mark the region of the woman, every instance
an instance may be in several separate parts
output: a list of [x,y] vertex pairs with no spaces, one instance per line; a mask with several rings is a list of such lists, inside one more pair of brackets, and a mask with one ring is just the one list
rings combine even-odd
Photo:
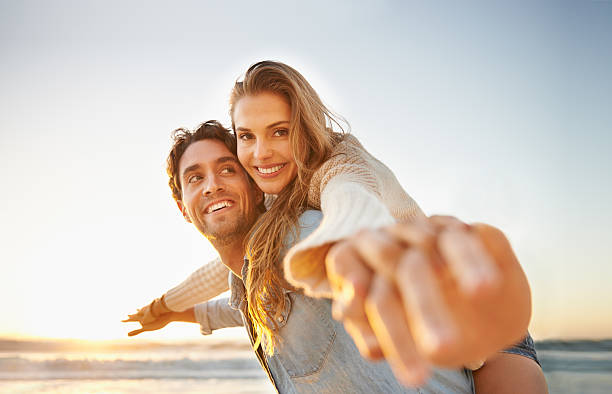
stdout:
[[[400,221],[414,221],[425,216],[401,187],[389,169],[365,151],[356,139],[348,134],[333,132],[331,126],[340,124],[323,104],[314,90],[297,71],[282,63],[266,61],[250,66],[242,82],[237,82],[232,92],[230,103],[230,113],[238,144],[238,159],[263,192],[277,197],[254,227],[246,250],[250,261],[246,284],[249,301],[249,313],[259,332],[265,339],[269,353],[274,351],[276,320],[284,305],[283,288],[289,287],[279,270],[274,267],[284,253],[282,242],[295,226],[299,214],[308,206],[323,210],[324,222],[312,235],[289,250],[285,258],[285,275],[291,284],[304,288],[310,295],[333,295],[325,271],[324,259],[331,245],[361,229],[382,227]],[[225,269],[218,262],[204,267],[179,286],[171,290],[159,301],[153,303],[141,313],[165,311],[164,301],[171,310],[182,310],[215,295],[227,288]],[[201,291],[207,287],[212,291]]]

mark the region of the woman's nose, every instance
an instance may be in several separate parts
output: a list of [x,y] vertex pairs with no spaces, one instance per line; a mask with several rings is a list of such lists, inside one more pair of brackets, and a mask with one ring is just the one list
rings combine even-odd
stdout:
[[254,158],[258,160],[264,160],[271,157],[272,155],[272,151],[269,144],[265,141],[258,140],[256,143],[254,154]]

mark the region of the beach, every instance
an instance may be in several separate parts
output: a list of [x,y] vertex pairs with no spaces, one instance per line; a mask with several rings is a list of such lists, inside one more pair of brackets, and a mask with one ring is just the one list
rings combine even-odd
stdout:
[[[133,344],[123,341],[103,344],[83,343],[77,345],[65,342],[0,340],[0,393],[133,393],[274,393],[273,388],[245,341],[191,342],[170,344],[148,343]],[[548,341],[535,343],[548,382],[550,393],[604,393],[612,391],[612,341]]]

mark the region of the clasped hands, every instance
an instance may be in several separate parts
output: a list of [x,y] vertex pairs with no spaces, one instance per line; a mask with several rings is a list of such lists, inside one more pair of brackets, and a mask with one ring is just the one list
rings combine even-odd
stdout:
[[154,331],[163,328],[173,320],[172,311],[166,306],[163,295],[161,298],[157,298],[143,308],[138,309],[136,313],[127,315],[129,317],[121,322],[139,322],[142,328],[128,332],[128,336],[134,336],[146,331]]
[[398,379],[407,385],[414,386],[422,384],[428,376],[432,365],[443,367],[476,367],[492,354],[520,340],[526,333],[531,311],[530,293],[526,277],[504,234],[496,228],[483,224],[468,225],[453,217],[433,216],[413,223],[402,223],[377,230],[365,230],[331,247],[326,258],[326,270],[333,294],[332,310],[335,319],[341,320],[362,354],[371,359],[386,358]]

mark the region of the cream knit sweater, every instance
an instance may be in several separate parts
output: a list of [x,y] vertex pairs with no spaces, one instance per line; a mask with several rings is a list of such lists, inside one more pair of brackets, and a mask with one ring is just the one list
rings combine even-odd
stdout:
[[[401,221],[411,221],[423,214],[417,204],[403,189],[389,168],[368,153],[354,136],[348,135],[334,148],[331,158],[322,165],[314,174],[309,188],[308,201],[310,206],[322,210],[323,220],[318,228],[308,237],[292,247],[285,256],[284,263],[285,275],[290,283],[305,290],[308,295],[321,297],[331,295],[331,290],[327,281],[324,262],[325,256],[330,246],[335,242],[366,228],[375,228]],[[165,300],[168,307],[175,311],[182,311],[198,303],[206,301],[228,289],[228,269],[216,258],[192,274],[183,282],[166,293]]]

